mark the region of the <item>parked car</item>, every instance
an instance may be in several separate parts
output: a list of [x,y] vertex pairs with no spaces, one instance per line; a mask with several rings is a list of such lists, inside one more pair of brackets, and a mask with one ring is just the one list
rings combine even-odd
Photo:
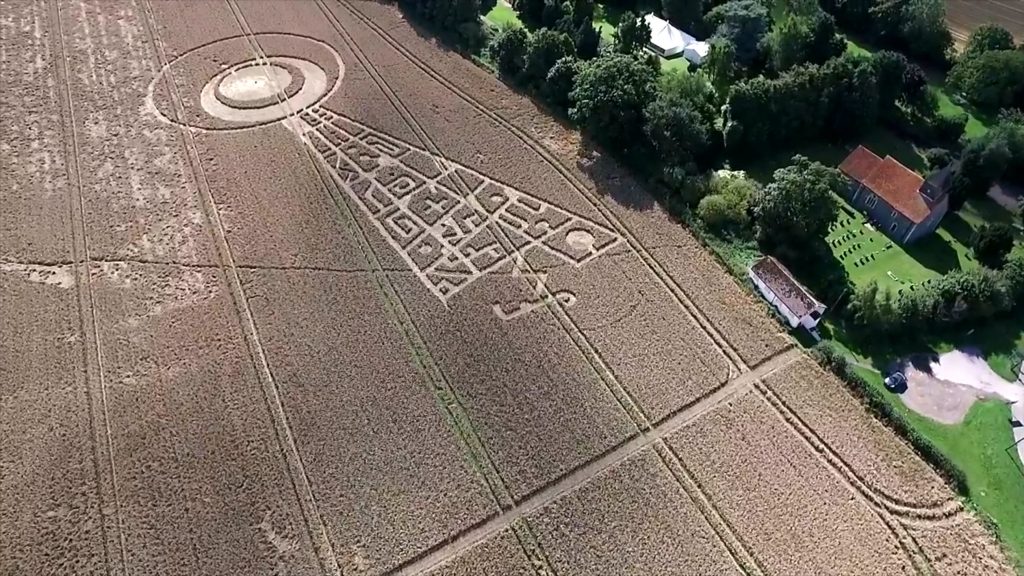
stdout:
[[901,391],[906,388],[907,382],[905,375],[900,372],[895,372],[884,378],[884,384],[887,389],[891,391]]

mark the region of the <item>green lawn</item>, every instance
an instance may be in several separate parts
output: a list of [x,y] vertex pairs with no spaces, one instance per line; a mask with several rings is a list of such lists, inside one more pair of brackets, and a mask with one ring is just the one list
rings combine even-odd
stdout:
[[500,26],[511,23],[518,23],[520,22],[517,15],[511,6],[498,2],[492,10],[485,15],[486,20],[496,26]]
[[970,501],[983,513],[992,519],[1003,541],[1014,555],[1018,569],[1024,569],[1024,474],[1015,450],[1007,450],[1014,442],[1008,420],[1010,416],[1009,407],[1000,401],[978,402],[971,408],[963,422],[957,425],[939,424],[908,409],[897,395],[885,391],[880,374],[870,369],[857,367],[855,371],[884,393],[893,405],[916,430],[929,440],[966,473]]
[[975,265],[970,249],[957,240],[944,228],[910,246],[904,247],[890,240],[887,236],[870,225],[861,213],[853,208],[843,198],[838,198],[840,205],[840,217],[826,238],[835,256],[843,265],[855,286],[862,286],[874,280],[880,287],[891,289],[894,295],[915,289],[923,283],[951,270]]
[[[966,108],[956,102],[951,91],[945,84],[945,77],[941,74],[933,71],[928,74],[930,89],[937,99],[940,114],[951,116],[961,113],[967,114],[968,120],[965,130],[966,135],[971,138],[979,136],[987,132],[991,118],[985,118],[974,110]],[[863,55],[870,55],[875,49],[860,41],[846,38],[847,52]]]

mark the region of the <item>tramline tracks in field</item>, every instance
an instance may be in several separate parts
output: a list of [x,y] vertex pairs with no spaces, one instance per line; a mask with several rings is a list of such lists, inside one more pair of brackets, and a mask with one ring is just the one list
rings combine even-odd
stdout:
[[[651,423],[638,403],[633,400],[580,329],[569,316],[560,302],[555,299],[555,304],[547,309],[556,319],[598,376],[629,417],[640,434],[651,429]],[[724,545],[738,566],[748,574],[760,574],[764,572],[726,522],[695,483],[681,480],[679,475],[687,475],[676,455],[666,449],[656,450],[660,458],[709,524],[722,540]],[[332,13],[318,0],[318,5],[400,115],[434,157],[442,158],[441,150],[371,63],[362,50]],[[536,540],[520,537],[520,542],[531,558],[539,552],[540,560],[533,562],[539,573],[553,573],[550,563],[546,563],[542,547]],[[464,195],[470,195],[469,186],[457,175],[456,181]],[[493,233],[515,251],[514,246],[501,230],[497,229]],[[527,268],[532,277],[537,274],[520,254],[517,262]],[[528,519],[523,518],[524,529],[529,531]],[[663,445],[662,441],[656,441],[654,446]]]
[[[65,155],[70,195],[69,207],[72,232],[72,253],[78,299],[80,330],[85,344],[82,348],[94,461],[105,563],[109,574],[128,576],[129,571],[122,513],[109,415],[102,349],[99,333],[95,296],[91,281],[92,262],[85,213],[84,197],[75,111],[72,93],[67,48],[63,28],[60,1],[48,0],[50,32],[56,32],[55,52],[58,56],[57,78],[62,98],[61,114],[65,139]],[[115,558],[121,563],[115,566]]]
[[[575,188],[623,235],[648,267],[676,297],[683,307],[717,345],[733,366],[744,372],[750,369],[734,347],[718,332],[667,274],[659,274],[660,263],[653,259],[632,236],[627,228],[596,199],[592,197],[592,193],[544,149],[543,145],[454,85],[392,38],[388,33],[350,3],[343,0],[337,0],[346,10],[426,74],[445,86],[479,111],[502,126],[528,146],[533,149],[564,177]],[[869,485],[861,483],[862,488],[871,494],[870,502],[884,502],[888,497]],[[935,510],[917,510],[920,516],[944,517],[950,513],[945,508]],[[848,469],[837,468],[837,464],[827,458],[822,458],[826,465],[845,477],[850,473]],[[792,421],[786,420],[787,424],[796,434],[801,432]],[[891,510],[880,504],[882,514],[890,514]],[[851,488],[857,490],[855,481],[848,478]],[[675,294],[674,287],[681,294]],[[758,389],[759,394],[764,394]]]
[[[456,391],[442,371],[435,363],[427,345],[398,293],[394,291],[395,303],[406,319],[409,330],[414,336],[432,373],[446,395],[452,399],[445,407],[450,411],[457,406],[457,416],[452,415],[456,420],[465,422],[460,434],[477,461],[484,464],[481,471],[495,500],[503,512],[515,507],[515,500],[502,474],[494,463],[486,446],[475,430],[470,417]],[[374,81],[391,104],[430,152],[437,163],[441,152],[426,132],[404,106],[388,85],[373,67],[360,48],[351,38],[327,7],[317,0],[316,4],[331,25],[361,62]],[[513,526],[517,541],[539,576],[554,576],[555,572],[527,520],[523,519]],[[457,173],[455,179],[465,190],[466,184]],[[444,173],[444,166],[439,166],[440,171]]]
[[[341,570],[314,497],[306,470],[296,445],[280,395],[263,348],[251,309],[249,305],[215,200],[192,133],[187,127],[178,130],[200,198],[203,215],[209,232],[215,244],[220,269],[230,289],[235,310],[242,329],[253,367],[257,375],[272,422],[280,453],[286,464],[290,480],[321,568],[327,575],[340,576]],[[169,62],[158,34],[155,17],[148,0],[143,0],[144,26],[162,69],[166,69]],[[173,106],[173,113],[179,118],[185,118],[184,105],[173,74],[168,74],[167,87]]]
[[647,268],[672,296],[688,315],[713,341],[729,362],[741,371],[750,369],[732,346],[666,271],[659,261],[652,256],[627,227],[586,185],[561,164],[544,145],[515,125],[445,78],[391,36],[371,19],[345,0],[336,0],[344,9],[373,32],[416,67],[488,118],[503,128],[523,144],[535,152],[593,207],[626,241],[630,248],[643,262]]

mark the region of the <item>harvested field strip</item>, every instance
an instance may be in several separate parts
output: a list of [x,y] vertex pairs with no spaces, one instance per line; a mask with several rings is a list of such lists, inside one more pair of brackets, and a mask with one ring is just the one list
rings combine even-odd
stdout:
[[791,366],[786,370],[775,373],[764,381],[765,387],[774,392],[790,412],[799,415],[802,424],[815,432],[816,436],[838,454],[851,470],[856,470],[876,494],[894,505],[915,509],[936,511],[960,509],[963,505],[951,495],[943,480],[919,458],[914,455],[913,450],[864,409],[859,401],[851,395],[839,380],[808,358]]
[[[315,168],[325,189],[338,209],[350,224],[350,229],[356,233],[361,251],[371,270],[385,302],[394,315],[398,327],[413,351],[414,357],[436,397],[441,408],[465,447],[469,457],[481,475],[499,509],[506,510],[513,506],[514,502],[505,482],[476,431],[461,401],[443,373],[435,363],[423,338],[396,290],[387,276],[348,202],[346,194],[336,188],[336,184],[304,146],[309,161]],[[244,16],[240,9],[237,16],[244,22]],[[329,14],[328,21],[337,29]],[[253,38],[253,43],[258,47],[258,42]]]
[[[308,476],[296,446],[280,397],[280,393],[270,371],[253,316],[248,304],[227,238],[191,130],[179,130],[186,151],[190,168],[201,198],[202,210],[207,227],[214,239],[220,268],[230,288],[233,302],[255,371],[259,379],[281,453],[287,463],[288,473],[300,505],[309,535],[322,569],[329,574],[340,576],[341,570],[311,489]],[[143,0],[144,21],[147,35],[156,53],[162,69],[166,69],[168,62],[149,0]],[[170,93],[176,118],[184,118],[184,106],[173,74],[168,74],[167,88]]]
[[748,576],[762,576],[767,573],[736,534],[735,530],[715,507],[701,487],[686,468],[678,454],[663,440],[658,440],[654,445],[655,450],[676,481],[682,488],[728,550],[730,554],[736,562]]
[[706,492],[714,495],[714,502],[738,533],[751,542],[755,555],[769,574],[905,574],[912,568],[919,573],[930,573],[921,559],[906,549],[914,544],[901,534],[903,528],[877,511],[861,498],[785,425],[767,402],[758,394],[749,394],[723,405],[705,417],[692,422],[668,438],[667,442],[685,459],[694,478]]
[[557,481],[523,499],[511,510],[467,531],[453,541],[438,547],[414,561],[402,567],[400,574],[418,574],[461,554],[509,527],[519,518],[529,515],[554,501],[622,462],[676,433],[689,423],[713,410],[728,401],[747,394],[753,381],[777,370],[802,357],[801,350],[791,348],[732,380],[727,385],[656,425],[649,431],[635,437],[610,452],[564,476]]
[[729,343],[658,262],[613,213],[604,205],[602,201],[557,160],[544,146],[519,128],[450,82],[394,39],[388,33],[350,3],[344,0],[336,0],[344,9],[370,29],[418,68],[492,120],[533,150],[583,196],[628,243],[632,249],[687,313],[711,338],[730,362],[742,371],[750,369]]
[[917,521],[943,521],[954,519],[963,512],[963,504],[957,500],[950,500],[931,506],[898,501],[876,487],[853,468],[797,414],[774,392],[761,382],[757,382],[754,386],[790,427],[796,433],[806,441],[823,460],[839,474],[859,493],[863,496],[877,509],[891,514],[901,519]]
[[[505,483],[475,431],[465,409],[447,381],[432,359],[423,340],[400,298],[388,278],[347,202],[345,194],[335,188],[333,180],[313,158],[307,146],[302,146],[307,158],[315,170],[325,190],[356,236],[362,253],[371,271],[386,306],[392,313],[397,326],[411,349],[417,364],[431,388],[443,413],[458,436],[474,466],[480,474],[498,508],[506,509],[512,506],[512,500]],[[229,1],[229,5],[241,30],[248,40],[257,58],[267,58],[245,20],[244,14],[238,6]]]
[[[544,291],[543,295],[551,299],[555,305],[545,308],[559,323],[622,408],[641,429],[650,429],[650,423],[642,408],[618,382],[598,352],[567,313],[562,302],[542,284]],[[442,157],[441,150],[397,96],[393,90],[374,68],[369,60],[330,10],[319,0],[317,4],[363,65],[395,109],[433,157]],[[488,227],[506,250],[517,255],[519,265],[525,267],[528,274],[522,277],[525,284],[530,285],[529,277],[537,277],[537,273],[517,249],[512,241],[500,227],[489,224]],[[471,187],[467,185],[461,174],[457,174],[455,180],[462,193],[467,196],[471,196]]]
[[862,497],[874,513],[890,531],[921,574],[931,573],[929,562],[924,552],[908,532],[903,523],[910,522],[955,520],[962,510],[921,510],[900,506],[877,494],[872,487],[866,484],[855,471],[851,469],[824,443],[770,390],[760,382],[755,382],[754,387],[777,414],[811,449],[845,484]]
[[68,172],[72,229],[72,256],[75,262],[75,283],[78,292],[80,331],[84,340],[83,359],[89,393],[89,409],[92,431],[97,484],[100,492],[99,497],[107,569],[115,574],[129,574],[121,504],[118,491],[101,348],[95,309],[96,305],[91,282],[89,241],[85,224],[85,212],[76,121],[71,91],[69,66],[59,1],[50,0],[49,27],[57,33],[58,83],[63,96],[62,109],[63,132],[65,136],[65,166]]

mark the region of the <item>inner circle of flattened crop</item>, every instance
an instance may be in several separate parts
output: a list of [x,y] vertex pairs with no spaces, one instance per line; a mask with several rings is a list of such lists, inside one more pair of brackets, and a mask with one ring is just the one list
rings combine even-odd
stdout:
[[[168,114],[157,105],[154,93],[163,82],[171,82],[170,75],[175,66],[181,66],[187,57],[215,45],[244,39],[240,36],[225,38],[189,50],[168,63],[150,84],[147,99],[147,107],[158,116],[171,123],[199,130],[230,131],[243,130],[275,123],[297,114],[325,100],[339,88],[346,70],[339,54],[329,45],[317,39],[286,33],[265,33],[254,36],[257,41],[262,37],[280,37],[308,42],[327,52],[336,64],[336,77],[332,85],[328,86],[329,75],[320,64],[305,58],[278,55],[241,62],[217,73],[203,86],[198,99],[202,113],[199,118],[185,114],[185,118],[178,118],[178,113]],[[211,125],[201,119],[203,114],[223,122]]]
[[246,109],[262,108],[294,97],[302,88],[305,82],[305,76],[296,68],[284,62],[271,59],[270,63],[256,62],[245,63],[235,67],[233,72],[221,77],[214,91],[215,97],[223,104],[231,108]]
[[[273,57],[263,61],[250,61],[220,73],[205,85],[200,95],[200,103],[204,111],[214,117],[234,123],[253,125],[281,120],[318,103],[327,92],[327,76],[323,69],[310,61],[287,57]],[[250,104],[268,102],[265,106],[257,107],[226,105],[216,94],[223,86],[223,82],[239,74],[240,69],[246,76],[238,82],[239,86],[227,93],[220,94],[234,100],[245,95]],[[291,81],[292,76],[280,64],[287,65],[296,70],[302,79],[302,87],[293,95],[287,98],[284,86],[278,85],[286,78]],[[244,73],[245,69],[253,72]]]

